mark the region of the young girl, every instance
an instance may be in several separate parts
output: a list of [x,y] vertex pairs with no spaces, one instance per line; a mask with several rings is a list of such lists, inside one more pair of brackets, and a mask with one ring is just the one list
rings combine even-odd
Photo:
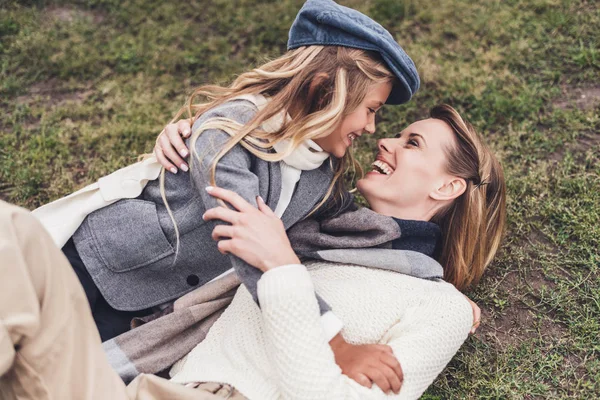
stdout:
[[[140,168],[125,169],[99,181],[97,187],[106,204],[87,215],[63,248],[84,287],[103,341],[128,330],[130,319],[178,297],[229,271],[233,267],[256,300],[256,285],[261,273],[236,257],[222,255],[210,236],[216,223],[202,221],[203,212],[220,204],[203,190],[211,185],[233,190],[256,207],[256,196],[261,196],[275,211],[287,228],[310,214],[339,206],[343,172],[354,164],[348,149],[361,134],[375,132],[375,113],[385,103],[397,104],[408,100],[418,88],[419,80],[414,64],[389,33],[378,24],[362,14],[329,1],[309,0],[302,9],[291,28],[287,54],[238,77],[230,87],[204,86],[195,91],[186,108],[193,121],[193,136],[189,139],[192,155],[190,175],[164,175],[150,181],[141,192],[129,191],[130,185],[136,188],[151,175],[140,173]],[[324,327],[330,339],[340,330],[341,324],[321,300]],[[193,104],[197,96],[208,98],[208,103]]]

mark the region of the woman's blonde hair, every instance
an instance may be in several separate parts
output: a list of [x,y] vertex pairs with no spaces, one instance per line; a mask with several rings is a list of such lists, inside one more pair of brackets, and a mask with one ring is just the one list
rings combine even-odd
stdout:
[[433,107],[429,117],[446,122],[456,134],[456,145],[448,149],[448,158],[447,171],[451,174],[464,179],[467,184],[466,191],[452,202],[451,205],[441,210],[431,219],[441,227],[443,238],[442,252],[440,261],[444,268],[444,279],[462,290],[479,281],[485,269],[489,265],[499,248],[505,225],[506,213],[506,187],[502,167],[480,136],[469,123],[464,120],[455,109],[447,105]]
[[[196,89],[183,107],[175,116],[174,121],[186,113],[193,123],[205,112],[238,96],[249,94],[261,94],[271,99],[245,126],[230,119],[219,118],[209,119],[193,132],[190,141],[191,154],[190,163],[202,161],[195,147],[196,140],[203,131],[210,129],[220,129],[231,136],[211,162],[211,185],[216,186],[216,166],[220,159],[235,146],[239,144],[260,159],[272,162],[279,161],[286,157],[303,141],[327,136],[337,129],[344,117],[356,109],[364,99],[373,84],[389,82],[394,84],[396,79],[376,52],[337,46],[305,46],[288,52],[282,56],[248,72],[242,74],[228,87],[208,85]],[[343,201],[344,188],[342,176],[348,169],[362,175],[362,170],[349,149],[342,159],[330,162],[335,175],[324,197],[311,212],[311,214],[326,203],[334,208]],[[270,133],[259,128],[269,118],[294,109],[293,118],[284,122],[279,130]],[[276,153],[271,151],[274,145],[285,140],[289,142],[286,152]],[[164,193],[164,168],[161,174],[161,192],[169,213],[175,223]],[[198,96],[207,99],[204,103],[195,103]],[[179,244],[179,233],[175,224],[176,237]]]

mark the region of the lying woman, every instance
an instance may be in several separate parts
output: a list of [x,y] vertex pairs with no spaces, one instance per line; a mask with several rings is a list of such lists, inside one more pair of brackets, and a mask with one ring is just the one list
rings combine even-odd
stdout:
[[[217,188],[209,188],[209,193],[231,204],[237,211],[225,208],[210,209],[204,219],[220,219],[231,224],[218,226],[213,233],[220,251],[234,254],[265,273],[259,282],[258,293],[261,309],[257,308],[246,290],[241,287],[230,306],[212,328],[207,337],[174,370],[173,381],[181,383],[216,381],[229,383],[250,398],[364,399],[385,397],[379,387],[365,388],[341,374],[317,320],[319,316],[315,291],[325,299],[344,323],[343,336],[350,343],[377,343],[389,345],[400,364],[404,378],[398,398],[417,398],[432,383],[466,338],[473,322],[469,303],[453,286],[441,280],[425,280],[394,272],[359,266],[361,259],[343,264],[320,261],[302,265],[290,245],[280,221],[259,198],[260,211],[234,193]],[[432,109],[431,118],[414,123],[394,138],[380,140],[378,154],[372,170],[356,185],[375,213],[393,217],[400,226],[404,248],[396,255],[414,268],[423,268],[437,256],[442,262],[446,279],[462,288],[478,280],[499,246],[505,215],[505,185],[500,165],[472,128],[449,105]],[[436,254],[436,231],[441,231],[441,252]]]
[[[14,245],[0,247],[3,259],[15,260],[2,265],[4,277],[0,284],[0,308],[5,327],[0,341],[7,349],[0,360],[0,393],[11,399],[11,394],[36,393],[29,398],[44,398],[42,393],[58,393],[57,398],[217,399],[225,397],[241,399],[337,399],[418,398],[465,341],[473,323],[471,308],[464,296],[452,285],[439,279],[426,280],[382,269],[368,268],[368,256],[343,264],[323,261],[345,252],[340,249],[322,255],[321,261],[302,265],[290,247],[282,223],[259,197],[259,210],[225,189],[211,188],[208,193],[231,204],[236,210],[224,208],[209,209],[203,218],[227,221],[232,225],[218,225],[213,233],[220,251],[231,253],[264,272],[258,284],[259,309],[246,288],[241,286],[232,303],[215,324],[204,341],[173,369],[172,382],[150,375],[141,375],[125,390],[100,353],[100,342],[82,291],[66,262],[44,233],[21,232],[17,223],[7,224],[0,239]],[[434,107],[430,118],[412,124],[396,137],[381,140],[373,170],[357,186],[375,212],[387,216],[403,230],[401,247],[396,248],[397,261],[412,269],[437,265],[431,256],[440,257],[447,280],[462,285],[477,281],[499,246],[505,215],[505,186],[501,166],[473,130],[450,106]],[[390,375],[402,375],[404,380],[391,383],[395,393],[386,395],[376,384],[367,389],[342,374],[322,328],[315,291],[325,299],[344,323],[343,337],[351,343],[382,344],[381,358],[399,361],[399,370]],[[17,222],[14,209],[0,215]],[[438,251],[436,225],[443,236]],[[387,250],[381,247],[365,249],[374,252]],[[68,386],[57,382],[74,382]]]

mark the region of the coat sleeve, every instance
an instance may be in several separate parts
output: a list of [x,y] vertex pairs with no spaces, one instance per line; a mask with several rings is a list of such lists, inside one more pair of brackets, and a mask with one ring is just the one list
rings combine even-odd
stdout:
[[404,383],[399,394],[386,395],[375,385],[370,389],[361,386],[343,374],[335,362],[333,353],[324,337],[319,321],[319,308],[314,299],[314,290],[309,273],[303,265],[294,265],[280,270],[276,268],[265,273],[258,285],[258,290],[269,353],[278,376],[281,393],[285,399],[325,400],[334,398],[353,399],[415,399],[419,397],[448,363],[467,337],[471,327],[472,317],[469,305],[460,293],[413,307],[388,333],[382,342],[391,346],[403,369]]
[[[256,198],[259,194],[259,177],[251,171],[255,156],[240,145],[236,145],[221,158],[217,164],[215,178],[217,186],[236,192],[252,205],[257,207]],[[211,169],[214,159],[231,136],[222,130],[214,129],[208,129],[201,133],[195,143],[195,150],[199,159],[194,159],[191,163],[191,175],[195,186],[199,192],[206,210],[219,206],[217,200],[206,192],[205,188],[210,185]],[[256,110],[250,103],[242,100],[237,100],[223,105],[203,116],[199,122],[212,118],[227,118],[242,124],[246,124],[255,116]],[[232,266],[245,286],[258,303],[257,284],[262,275],[261,271],[233,255],[229,255]],[[322,323],[329,332],[330,339],[341,330],[341,322],[331,313],[329,305],[317,295],[317,299],[323,316]],[[209,221],[205,223],[215,226],[224,223],[219,221]],[[195,157],[193,153],[191,157]]]

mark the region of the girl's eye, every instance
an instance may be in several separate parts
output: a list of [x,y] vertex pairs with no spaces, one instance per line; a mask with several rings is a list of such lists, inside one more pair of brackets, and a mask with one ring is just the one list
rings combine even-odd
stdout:
[[376,110],[371,108],[368,108],[369,112],[374,114],[375,112],[376,114]]

